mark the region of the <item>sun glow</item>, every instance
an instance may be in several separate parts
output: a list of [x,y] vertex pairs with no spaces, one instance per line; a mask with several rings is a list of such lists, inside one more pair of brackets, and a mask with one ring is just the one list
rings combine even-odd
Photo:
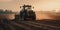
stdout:
[[37,10],[42,10],[46,11],[47,9],[47,11],[54,10],[60,10],[60,2],[58,0],[56,1],[51,1],[53,0],[49,1],[39,2],[34,5],[36,10],[39,9]]

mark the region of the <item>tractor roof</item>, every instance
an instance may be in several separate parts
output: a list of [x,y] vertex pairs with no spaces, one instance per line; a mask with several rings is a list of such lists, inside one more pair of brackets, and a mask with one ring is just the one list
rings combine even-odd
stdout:
[[31,5],[23,5],[23,7],[31,7]]

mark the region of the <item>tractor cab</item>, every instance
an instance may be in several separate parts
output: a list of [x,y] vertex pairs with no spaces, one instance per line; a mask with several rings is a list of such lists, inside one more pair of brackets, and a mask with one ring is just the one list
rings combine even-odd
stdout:
[[[34,11],[32,10],[32,6],[30,5],[24,5],[23,4],[22,9],[20,12],[20,18],[24,20],[35,20],[36,19],[36,15]],[[21,8],[21,7],[20,6],[20,8]]]

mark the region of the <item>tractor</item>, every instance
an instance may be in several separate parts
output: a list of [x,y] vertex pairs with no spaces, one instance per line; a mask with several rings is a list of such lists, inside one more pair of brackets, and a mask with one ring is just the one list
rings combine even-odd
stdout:
[[[32,10],[32,6],[30,5],[24,5],[23,4],[22,9],[20,12],[20,18],[23,20],[36,20],[36,15],[34,11]],[[21,9],[21,6],[20,7]]]

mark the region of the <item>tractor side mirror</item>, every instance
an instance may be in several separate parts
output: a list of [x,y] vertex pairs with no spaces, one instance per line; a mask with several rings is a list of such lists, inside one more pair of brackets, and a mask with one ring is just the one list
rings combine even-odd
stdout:
[[33,8],[34,10],[34,7]]
[[20,7],[21,9],[21,6]]

